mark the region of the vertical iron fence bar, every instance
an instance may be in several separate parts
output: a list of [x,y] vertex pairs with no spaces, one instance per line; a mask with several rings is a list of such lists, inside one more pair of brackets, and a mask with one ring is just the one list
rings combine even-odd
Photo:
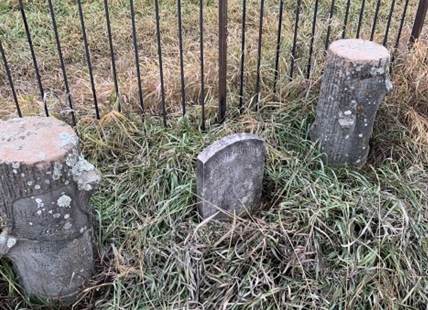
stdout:
[[264,9],[264,0],[261,0],[260,9],[259,26],[258,43],[258,47],[257,58],[258,56],[257,63],[257,72],[256,81],[255,94],[257,97],[257,111],[259,111],[260,107],[260,76],[261,58],[262,38],[263,23]]
[[111,60],[112,70],[114,82],[116,98],[116,100],[118,103],[118,111],[121,112],[121,107],[119,93],[119,89],[118,85],[116,67],[115,62],[115,58],[113,42],[111,28],[111,27],[108,4],[107,0],[104,0],[104,5],[106,18],[107,30]]
[[415,19],[413,24],[412,31],[409,42],[412,44],[418,39],[422,30],[428,7],[428,0],[420,0],[419,3]]
[[364,13],[365,5],[365,0],[362,0],[360,12],[359,17],[357,31],[356,38],[358,39],[360,37],[360,33],[362,22],[363,17]]
[[49,116],[49,113],[48,108],[46,102],[45,94],[43,88],[41,78],[39,71],[36,57],[30,32],[29,29],[25,13],[23,5],[22,0],[19,0],[19,4],[21,13],[23,20],[27,38],[29,45],[36,76],[41,97],[42,100],[44,104],[44,109],[46,116]]
[[313,51],[314,40],[316,27],[317,16],[318,6],[319,0],[316,0],[314,9],[314,13],[312,25],[311,36],[310,42],[309,53],[307,68],[306,77],[308,79],[310,78],[311,70],[312,64],[311,66]]
[[201,129],[205,131],[205,104],[204,77],[204,56],[203,25],[203,0],[200,0],[199,11],[199,17],[200,39],[200,59],[201,81],[201,96],[202,116],[201,114],[202,120]]
[[[394,48],[394,50],[398,48],[399,43],[401,36],[402,29],[404,24],[407,13],[408,6],[409,2],[409,0],[406,0],[405,4],[401,18],[401,20],[398,32],[395,43]],[[394,55],[391,57],[394,58]]]
[[243,101],[244,71],[245,51],[245,41],[246,21],[246,0],[243,0],[243,5],[242,12],[243,10],[242,19],[242,23],[241,44],[241,50],[240,71],[240,87],[239,98],[240,96],[239,103],[239,108],[240,112],[242,112],[243,106]]
[[49,0],[48,2],[52,21],[55,37],[57,48],[60,64],[62,71],[66,93],[66,100],[68,103],[71,113],[72,120],[73,126],[76,126],[76,120],[72,102],[69,86],[65,67],[60,41],[58,33],[57,25],[55,17],[54,8],[53,10],[52,0]]
[[16,92],[11,74],[6,57],[1,40],[0,41],[0,51],[5,68],[9,83],[11,88],[17,111],[19,117],[22,117],[22,115],[21,111],[17,97]]
[[325,50],[327,50],[329,45],[330,36],[331,32],[331,24],[334,12],[334,10],[335,0],[332,0],[330,9],[328,23],[326,39],[325,44]]
[[295,19],[294,30],[293,42],[291,60],[289,77],[291,81],[293,79],[294,71],[294,65],[296,54],[297,36],[298,32],[298,28],[299,18],[300,14],[301,0],[298,0],[297,3]]
[[88,66],[88,70],[90,77],[91,86],[94,102],[96,117],[99,121],[100,117],[99,110],[97,99],[95,86],[91,63],[89,47],[88,45],[85,26],[84,21],[83,11],[81,3],[81,0],[78,0],[78,8],[81,26],[82,30],[82,34],[84,43],[85,53]]
[[346,6],[344,22],[342,34],[342,39],[344,39],[346,35],[346,30],[348,21],[349,13],[350,4],[350,0],[347,0],[347,2]]
[[383,42],[383,44],[386,48],[388,38],[389,30],[393,13],[394,11],[395,4],[395,0],[392,0],[391,6],[387,22],[386,29]]
[[280,51],[281,35],[282,27],[283,11],[284,1],[280,0],[279,7],[279,13],[278,26],[277,35],[276,52],[274,76],[274,84],[273,91],[275,95],[277,92],[277,82],[279,74],[279,57]]
[[135,20],[135,16],[133,0],[130,0],[131,22],[132,20],[132,32],[134,49],[135,59],[137,78],[139,97],[140,106],[143,114],[144,114],[143,93],[142,88],[142,84],[140,71],[139,60],[138,49],[137,38]]
[[218,122],[221,123],[224,121],[226,113],[226,102],[227,90],[226,86],[227,76],[227,6],[227,0],[219,0],[219,101]]
[[160,19],[159,8],[159,4],[158,0],[155,0],[155,5],[156,23],[157,39],[158,47],[159,69],[161,88],[162,111],[163,115],[163,123],[165,127],[167,126],[166,117],[165,93],[164,86],[163,66],[162,59],[161,39],[160,32]]
[[378,0],[377,3],[375,11],[375,13],[372,28],[371,32],[370,41],[373,41],[375,31],[378,17],[378,15],[380,7],[381,0]]
[[185,88],[184,71],[183,52],[182,31],[182,21],[181,0],[177,0],[178,20],[178,34],[179,44],[180,64],[180,69],[181,89],[182,109],[183,117],[186,113],[185,98]]

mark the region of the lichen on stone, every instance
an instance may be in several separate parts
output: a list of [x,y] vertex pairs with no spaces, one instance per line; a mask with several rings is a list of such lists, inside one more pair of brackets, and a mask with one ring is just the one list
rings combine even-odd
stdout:
[[71,174],[73,179],[78,185],[79,190],[91,191],[94,187],[89,183],[99,183],[99,176],[95,169],[94,165],[93,165],[84,159],[83,156],[71,153],[67,158],[66,163],[71,169]]
[[41,160],[45,160],[46,158],[46,153],[42,152],[38,153],[38,158]]
[[68,222],[64,224],[63,228],[66,230],[70,229],[72,226],[73,225],[69,222]]
[[69,144],[76,146],[78,142],[76,135],[68,133],[69,132],[61,132],[59,135],[59,137],[61,141],[60,143],[60,147],[63,148]]
[[43,208],[44,206],[44,204],[42,200],[43,199],[37,198],[35,200],[37,204],[37,208]]
[[62,174],[61,169],[62,171],[63,165],[59,162],[55,162],[54,165],[53,173],[52,177],[54,180],[58,180],[61,176]]
[[10,237],[7,241],[7,246],[8,248],[12,248],[16,243],[17,241],[16,239],[11,237],[11,239]]
[[72,206],[70,206],[72,199],[70,197],[64,194],[62,196],[58,198],[57,203],[57,204],[59,207],[68,208]]

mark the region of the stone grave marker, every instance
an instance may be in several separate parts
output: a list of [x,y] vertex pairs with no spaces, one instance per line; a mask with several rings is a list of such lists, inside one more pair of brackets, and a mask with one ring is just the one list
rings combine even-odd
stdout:
[[263,173],[264,173],[264,162],[266,150],[264,140],[256,135],[245,133],[240,133],[227,136],[217,141],[202,151],[197,158],[197,194],[199,201],[199,211],[202,218],[204,219],[218,213],[214,218],[217,219],[227,219],[229,213],[238,215],[259,206],[261,198]]
[[392,87],[389,77],[390,52],[383,46],[370,41],[358,39],[346,39],[333,42],[327,51],[325,66],[319,98],[316,109],[316,119],[309,132],[310,139],[320,145],[321,150],[325,155],[324,159],[331,167],[346,165],[358,168],[362,167],[366,161],[369,150],[369,142],[378,108],[387,93],[391,91]]
[[92,210],[89,204],[89,199],[93,191],[99,186],[100,176],[94,167],[82,157],[79,151],[77,136],[72,128],[65,123],[51,117],[29,117],[0,122],[0,213],[2,217],[3,225],[0,237],[0,254],[9,258],[12,262],[18,279],[27,294],[67,304],[73,302],[83,283],[92,275],[94,264],[92,234]]

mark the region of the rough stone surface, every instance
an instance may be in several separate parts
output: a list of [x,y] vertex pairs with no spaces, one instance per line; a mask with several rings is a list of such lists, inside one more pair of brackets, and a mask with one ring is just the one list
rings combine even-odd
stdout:
[[310,139],[319,144],[322,152],[326,155],[325,160],[330,166],[350,165],[360,168],[366,161],[369,150],[369,141],[378,107],[385,96],[392,88],[389,78],[389,69],[390,55],[384,46],[369,41],[358,39],[337,40],[331,44],[327,52],[325,67],[319,99],[316,109],[316,119],[309,132]]
[[256,135],[243,133],[226,136],[208,147],[200,153],[197,159],[197,194],[199,201],[199,212],[204,219],[213,215],[218,212],[214,219],[224,219],[228,218],[227,212],[239,214],[258,206],[260,203],[262,188],[262,182],[264,170],[264,162],[266,150],[264,140]]
[[100,176],[96,169],[79,154],[78,139],[73,129],[63,122],[52,118],[38,117],[19,118],[0,123],[0,212],[4,226],[0,236],[0,255],[4,255],[11,259],[18,278],[26,293],[52,300],[57,300],[69,304],[79,292],[82,285],[93,273],[92,210],[89,204],[90,195],[99,186]]

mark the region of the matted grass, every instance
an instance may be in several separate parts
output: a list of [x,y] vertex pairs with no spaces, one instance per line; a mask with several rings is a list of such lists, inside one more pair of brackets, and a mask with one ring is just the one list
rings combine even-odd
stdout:
[[[428,82],[427,45],[421,41],[411,52],[401,47],[396,56],[392,79],[394,89],[383,102],[376,121],[367,165],[361,170],[331,169],[323,165],[318,151],[307,138],[307,131],[313,121],[319,77],[316,73],[312,80],[305,80],[300,76],[292,82],[285,83],[288,58],[284,56],[279,101],[270,91],[272,61],[265,61],[263,89],[265,94],[259,113],[253,112],[253,106],[248,105],[241,116],[233,108],[223,126],[215,125],[216,53],[212,57],[212,92],[207,95],[209,132],[199,131],[200,106],[191,105],[186,116],[180,118],[179,91],[170,99],[169,112],[174,116],[166,129],[158,116],[142,118],[131,112],[138,111],[135,84],[132,73],[121,78],[121,90],[128,83],[133,86],[124,114],[111,111],[110,101],[106,99],[101,121],[93,120],[91,106],[83,107],[83,99],[90,101],[90,89],[83,87],[78,108],[78,129],[83,153],[103,174],[103,186],[93,197],[96,223],[97,269],[73,309],[418,309],[425,309],[428,302],[428,234],[428,193],[427,88]],[[201,222],[196,211],[196,156],[209,144],[226,135],[238,132],[251,132],[266,139],[267,149],[262,206],[246,218],[235,218],[229,223]],[[0,259],[0,309],[41,309],[22,296],[9,261]],[[111,95],[108,64],[99,62],[97,78]],[[31,74],[31,68],[20,61],[16,68],[24,82]],[[35,98],[33,103],[22,102],[27,113],[42,113]],[[195,60],[193,73],[197,74],[198,42],[194,37],[194,50],[189,49]],[[197,77],[188,92],[197,104],[198,82]],[[126,2],[116,1],[116,14],[127,14]],[[84,58],[74,58],[69,65],[84,68]],[[2,119],[13,116],[13,107],[2,110]],[[231,92],[229,103],[236,108],[237,93]],[[130,55],[130,41],[119,48]],[[269,54],[275,43],[266,39],[269,45],[263,52]],[[86,8],[101,6],[97,1],[86,2]],[[46,62],[46,68],[51,69],[56,60],[52,55],[52,62]],[[72,2],[63,1],[65,15]],[[318,71],[322,63],[322,49],[318,54]],[[132,66],[132,58],[124,56],[122,60]],[[104,27],[90,18],[93,27]],[[217,13],[214,1],[211,10],[214,17]],[[188,13],[187,18],[197,19],[197,15]],[[254,14],[254,28],[259,16]],[[118,24],[116,32],[126,26]],[[16,8],[6,1],[14,13]],[[35,9],[43,1],[35,1]],[[249,86],[253,77],[248,73]],[[66,50],[74,46],[71,40]],[[22,88],[21,101],[26,96]]]

